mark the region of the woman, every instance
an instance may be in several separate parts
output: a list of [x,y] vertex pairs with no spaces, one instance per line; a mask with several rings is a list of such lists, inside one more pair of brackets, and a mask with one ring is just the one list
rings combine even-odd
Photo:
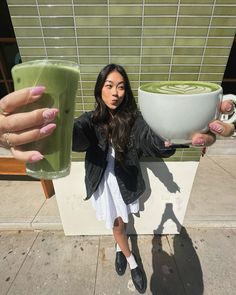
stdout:
[[[115,268],[119,276],[124,274],[128,262],[131,272],[131,276],[136,289],[141,293],[145,292],[146,288],[146,283],[142,272],[134,256],[129,247],[128,240],[126,233],[126,228],[129,213],[137,213],[139,209],[139,198],[145,190],[145,184],[142,175],[139,163],[140,156],[146,156],[167,157],[173,154],[175,151],[168,142],[164,142],[156,135],[151,130],[137,110],[137,107],[126,72],[121,66],[113,64],[109,64],[99,73],[94,92],[97,106],[94,111],[84,114],[75,121],[73,135],[73,151],[86,152],[85,167],[85,182],[87,191],[87,195],[86,199],[91,199],[92,204],[96,211],[97,219],[105,221],[106,227],[112,229],[116,244],[116,251]],[[195,145],[203,145],[206,140],[208,144],[214,142],[214,136],[209,135],[199,135],[192,139]],[[211,126],[217,130],[217,121]]]
[[132,278],[135,286],[139,292],[144,292],[146,288],[143,275],[129,247],[127,236],[125,231],[129,213],[137,213],[139,209],[138,199],[145,189],[145,185],[143,180],[139,163],[139,157],[143,154],[160,157],[173,154],[173,151],[166,151],[164,142],[159,137],[155,136],[137,111],[137,107],[126,72],[121,66],[112,64],[105,67],[98,76],[95,88],[95,97],[97,104],[95,111],[84,114],[75,121],[73,136],[73,151],[86,151],[85,168],[86,172],[85,181],[87,192],[87,199],[91,198],[98,219],[105,221],[106,227],[113,230],[113,234],[117,244],[116,267],[117,274],[122,275],[125,271],[128,260],[131,271]]

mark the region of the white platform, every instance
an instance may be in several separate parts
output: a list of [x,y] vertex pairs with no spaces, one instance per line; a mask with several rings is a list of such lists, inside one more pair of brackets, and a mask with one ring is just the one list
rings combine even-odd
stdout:
[[[131,216],[128,231],[129,233],[146,234],[151,234],[155,233],[164,234],[174,234],[179,233],[181,226],[183,222],[196,171],[199,163],[197,162],[142,162],[141,165],[144,178],[146,183],[147,189],[140,201],[140,211],[139,216]],[[86,195],[84,181],[84,162],[73,162],[70,175],[64,178],[53,180],[55,188],[57,202],[65,234],[68,235],[102,235],[111,234],[111,231],[106,229],[103,221],[97,221],[94,210],[89,201],[83,201]]]

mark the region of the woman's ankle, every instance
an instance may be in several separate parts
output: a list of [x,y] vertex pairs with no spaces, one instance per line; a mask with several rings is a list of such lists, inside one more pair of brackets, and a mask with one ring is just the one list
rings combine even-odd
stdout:
[[130,269],[133,269],[137,267],[138,266],[135,258],[133,254],[131,252],[131,255],[127,257],[126,258],[128,263],[130,267]]

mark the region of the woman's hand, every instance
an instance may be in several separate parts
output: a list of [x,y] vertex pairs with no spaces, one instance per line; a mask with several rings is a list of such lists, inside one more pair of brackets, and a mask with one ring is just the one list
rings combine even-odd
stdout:
[[16,113],[18,108],[36,101],[40,98],[46,88],[42,86],[38,86],[33,88],[26,88],[11,93],[4,97],[0,101],[0,146],[10,149],[14,157],[25,162],[34,162],[43,159],[43,155],[37,151],[23,151],[20,147],[24,144],[36,141],[46,137],[50,135],[56,127],[56,124],[52,123],[58,113],[58,109],[53,108],[49,109],[49,108],[38,109],[30,112],[20,113]]
[[[195,146],[208,146],[212,145],[215,141],[216,139],[216,135],[220,135],[224,137],[228,137],[233,135],[235,130],[234,124],[226,123],[219,120],[212,121],[214,122],[209,123],[209,130],[206,134],[198,133],[194,134],[192,138],[192,145]],[[226,100],[221,103],[221,112],[225,114],[230,113],[234,107],[232,102],[230,100]]]
[[[203,147],[212,145],[215,141],[216,139],[216,135],[220,135],[224,137],[229,137],[233,135],[235,131],[235,127],[234,124],[228,123],[223,122],[219,120],[216,120],[210,123],[209,124],[209,131],[206,133],[197,133],[192,136],[192,146],[196,146],[197,147],[201,146]],[[233,102],[229,100],[226,100],[221,103],[221,109],[220,107],[221,112],[225,114],[230,113],[234,107]],[[170,147],[178,146],[172,144],[169,140],[164,142],[166,148]],[[181,147],[181,145],[180,145],[177,147]]]

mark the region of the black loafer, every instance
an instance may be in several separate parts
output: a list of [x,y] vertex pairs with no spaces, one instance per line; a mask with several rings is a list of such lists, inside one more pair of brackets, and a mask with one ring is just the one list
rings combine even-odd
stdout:
[[115,267],[117,274],[121,276],[122,275],[124,274],[127,266],[127,260],[125,256],[122,251],[118,251],[117,253],[116,251]]
[[142,294],[146,291],[146,281],[142,271],[141,270],[139,266],[135,267],[137,268],[131,269],[131,275],[133,283],[138,292]]

